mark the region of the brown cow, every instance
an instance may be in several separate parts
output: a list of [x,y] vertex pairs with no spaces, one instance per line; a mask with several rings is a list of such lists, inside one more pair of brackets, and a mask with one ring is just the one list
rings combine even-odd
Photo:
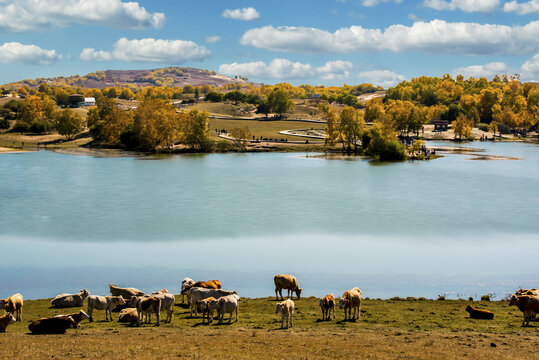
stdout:
[[22,294],[18,293],[13,295],[6,299],[0,299],[0,309],[4,308],[7,312],[11,313],[16,315],[16,320],[18,321],[22,321],[22,315],[23,299]]
[[28,327],[30,331],[34,334],[65,334],[66,330],[71,328],[74,329],[80,326],[70,317],[54,317],[50,318],[43,318],[33,321]]
[[16,320],[14,316],[10,313],[7,313],[0,317],[0,332],[5,332],[7,326],[15,322],[16,322]]
[[299,286],[297,279],[293,276],[284,274],[274,275],[275,292],[277,300],[279,300],[278,292],[281,300],[283,300],[282,289],[288,289],[288,297],[291,298],[291,292],[295,292],[299,300],[302,290]]
[[133,288],[120,288],[113,284],[109,284],[109,286],[110,292],[112,296],[121,296],[125,299],[129,299],[133,296],[140,296],[144,295],[144,292],[140,291],[139,289]]
[[139,326],[144,316],[146,316],[146,323],[151,323],[151,314],[155,312],[156,318],[156,326],[160,326],[160,318],[161,298],[157,296],[152,296],[148,297],[136,297],[137,321],[137,326]]
[[470,314],[470,318],[473,319],[489,319],[489,320],[494,318],[494,313],[488,310],[475,308],[471,305],[468,305],[465,310]]
[[213,297],[209,297],[209,298],[204,299],[199,302],[203,317],[202,322],[204,325],[206,314],[208,318],[208,324],[213,321],[213,317],[212,304],[218,302],[216,301],[218,300]]
[[528,289],[524,289],[520,288],[516,293],[515,291],[515,295],[539,295],[539,289],[534,288]]
[[516,305],[523,313],[524,318],[523,321],[522,326],[529,326],[529,321],[534,318],[539,311],[539,296],[533,295],[512,295],[509,305]]
[[332,309],[333,313],[333,317],[335,320],[335,298],[333,294],[329,294],[324,297],[319,299],[319,304],[321,308],[322,312],[322,320],[330,320],[331,316],[330,312]]
[[89,319],[89,316],[82,310],[80,310],[79,313],[70,314],[66,315],[57,315],[53,317],[71,317],[78,325],[82,320]]
[[221,283],[219,280],[210,280],[208,281],[198,281],[192,284],[187,284],[183,287],[182,288],[181,294],[183,295],[188,294],[190,289],[193,288],[197,287],[211,289],[220,289],[222,288]]

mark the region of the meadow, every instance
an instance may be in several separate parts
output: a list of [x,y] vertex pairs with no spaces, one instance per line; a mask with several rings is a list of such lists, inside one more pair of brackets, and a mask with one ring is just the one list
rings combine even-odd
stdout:
[[[536,321],[526,328],[521,327],[522,313],[515,307],[509,307],[506,301],[488,302],[484,301],[408,299],[365,299],[362,303],[360,320],[356,321],[343,321],[343,311],[336,308],[336,320],[322,321],[317,298],[311,297],[297,300],[293,328],[280,330],[281,318],[275,312],[276,298],[243,298],[240,303],[239,322],[228,325],[226,315],[224,325],[218,325],[215,320],[211,325],[203,324],[201,318],[191,318],[187,306],[181,304],[181,297],[177,296],[173,322],[156,327],[154,323],[137,326],[104,320],[104,311],[94,312],[94,322],[83,321],[79,329],[67,331],[66,335],[29,335],[27,327],[31,320],[63,313],[77,312],[79,308],[51,309],[48,299],[24,301],[23,321],[9,326],[6,333],[0,335],[0,358],[105,358],[109,359],[142,358],[235,358],[291,358],[312,359],[349,357],[375,359],[400,358],[429,359],[437,358],[450,359],[470,358],[475,359],[530,359],[535,356],[539,342],[539,325]],[[470,303],[477,307],[489,309],[495,313],[495,320],[471,320],[464,309]]]

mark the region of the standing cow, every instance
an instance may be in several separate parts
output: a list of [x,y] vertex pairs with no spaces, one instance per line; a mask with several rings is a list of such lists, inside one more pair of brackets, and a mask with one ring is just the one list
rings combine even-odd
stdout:
[[524,318],[521,326],[529,326],[529,321],[534,318],[539,311],[539,296],[533,295],[512,295],[510,300],[509,305],[516,305],[523,314]]
[[288,299],[284,301],[277,304],[276,305],[276,314],[281,313],[282,318],[281,325],[281,329],[284,328],[284,322],[286,317],[286,328],[293,327],[293,317],[295,305],[293,301],[294,300]]
[[189,295],[188,296],[187,290],[195,283],[194,280],[193,280],[189,278],[184,278],[181,283],[181,290],[180,292],[182,296],[182,304],[184,303],[185,295],[187,295],[188,297],[188,303],[190,302]]
[[[345,291],[342,297],[339,302],[339,307],[344,310],[344,320],[347,320],[347,313],[348,315],[348,320],[352,320],[359,319],[360,311],[360,307],[362,298],[362,294],[360,289],[356,287],[357,288],[350,289],[349,291]],[[351,313],[353,308],[354,313],[353,318]]]
[[275,292],[277,300],[279,300],[279,294],[282,301],[283,299],[282,292],[283,288],[288,290],[288,297],[291,298],[291,292],[295,292],[299,300],[302,290],[299,286],[297,279],[293,276],[284,274],[274,275]]
[[322,312],[322,320],[330,320],[331,316],[330,312],[332,311],[333,313],[333,317],[335,320],[335,298],[333,294],[329,294],[324,297],[319,299],[319,304],[321,308]]
[[239,303],[240,299],[239,295],[235,294],[225,296],[221,297],[215,301],[210,304],[210,312],[212,315],[215,308],[219,317],[219,324],[223,323],[225,313],[229,313],[230,315],[228,323],[231,323],[232,315],[235,311],[236,317],[236,323],[238,320]]
[[103,296],[89,295],[88,298],[88,311],[89,321],[93,323],[93,310],[105,310],[106,314],[106,321],[108,321],[110,316],[110,321],[112,321],[112,310],[115,306],[120,305],[124,305],[125,302],[122,296]]
[[6,311],[12,314],[16,315],[16,320],[18,321],[22,321],[22,315],[23,299],[22,294],[18,293],[13,295],[6,299],[0,299],[0,309],[4,308]]

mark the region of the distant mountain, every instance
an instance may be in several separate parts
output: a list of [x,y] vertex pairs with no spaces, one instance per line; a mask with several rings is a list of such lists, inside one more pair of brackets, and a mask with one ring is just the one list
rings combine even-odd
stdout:
[[10,87],[22,85],[26,85],[32,88],[38,88],[40,84],[89,88],[102,88],[116,86],[121,86],[136,85],[145,87],[148,86],[158,86],[181,87],[187,85],[198,86],[206,84],[214,86],[221,86],[236,83],[250,83],[247,78],[238,77],[234,78],[219,74],[214,71],[203,70],[194,68],[184,67],[169,67],[165,68],[146,70],[115,70],[97,71],[83,76],[77,75],[67,77],[59,76],[61,77],[29,79],[4,85]]

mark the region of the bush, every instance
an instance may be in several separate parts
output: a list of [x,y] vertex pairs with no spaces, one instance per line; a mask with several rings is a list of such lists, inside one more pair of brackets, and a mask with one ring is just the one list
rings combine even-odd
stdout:
[[24,122],[17,121],[15,125],[11,130],[11,132],[14,132],[25,133],[29,131],[29,127],[30,127],[28,123]]
[[380,160],[387,161],[404,160],[405,156],[404,150],[404,146],[394,139],[393,141],[387,142],[384,147],[381,148],[378,154]]
[[438,301],[442,301],[446,300],[445,296],[441,295],[439,295],[437,299]]
[[132,150],[137,148],[139,144],[135,133],[134,126],[135,125],[131,124],[127,126],[127,128],[120,135],[120,140],[122,144],[126,147],[126,149]]
[[510,134],[511,132],[508,126],[504,124],[499,123],[497,126],[498,126],[498,129],[499,133],[504,134]]
[[49,131],[51,127],[50,123],[46,121],[36,121],[31,124],[28,130],[32,133],[36,134],[40,134],[45,133]]
[[9,129],[10,125],[10,124],[9,120],[2,118],[0,120],[0,129],[7,130],[5,129]]
[[478,123],[476,126],[478,129],[484,132],[488,132],[490,131],[489,126],[488,124],[482,123]]
[[481,301],[490,301],[490,295],[486,294],[488,295],[482,295],[481,297]]
[[229,141],[225,140],[221,140],[216,143],[216,151],[219,152],[225,152],[229,151],[231,147],[231,143]]

